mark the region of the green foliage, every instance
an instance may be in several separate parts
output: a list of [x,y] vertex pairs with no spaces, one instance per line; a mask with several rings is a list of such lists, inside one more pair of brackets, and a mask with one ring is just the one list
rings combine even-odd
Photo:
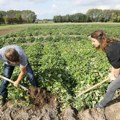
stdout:
[[0,11],[0,25],[1,23],[4,24],[14,24],[29,23],[34,23],[36,19],[36,15],[33,11],[29,10],[25,10],[21,11],[17,10],[10,10],[6,12],[4,11]]
[[[108,36],[120,38],[119,30],[120,24],[66,24],[61,24],[63,25],[58,24],[52,25],[37,25],[39,26],[34,25],[20,32],[8,34],[0,37],[1,47],[9,44],[16,44],[22,46],[22,47],[27,55],[30,63],[34,71],[35,75],[40,87],[45,87],[53,93],[57,94],[63,104],[63,109],[66,105],[71,104],[79,110],[94,106],[103,96],[107,87],[108,83],[106,83],[98,88],[87,93],[75,99],[75,96],[79,95],[83,91],[95,84],[103,80],[107,74],[110,66],[105,56],[102,52],[98,52],[92,47],[91,43],[88,39],[88,35],[92,32],[97,29],[102,29],[107,32]],[[17,89],[10,85],[9,88],[9,97],[15,100],[23,98],[27,100],[26,94],[24,90]],[[16,80],[19,73],[19,68],[16,68],[11,79]],[[21,84],[23,84],[28,87],[30,84],[28,80],[27,75]],[[2,63],[0,63],[1,67],[0,68],[0,72],[3,73],[3,68]]]

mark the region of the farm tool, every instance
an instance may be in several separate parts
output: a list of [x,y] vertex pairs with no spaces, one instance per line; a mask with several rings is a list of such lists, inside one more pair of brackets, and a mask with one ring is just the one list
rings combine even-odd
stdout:
[[77,98],[86,93],[89,92],[89,91],[94,89],[99,86],[105,82],[106,82],[110,79],[108,77],[106,78],[102,81],[90,87],[76,96],[76,98]]
[[[10,82],[10,83],[14,84],[14,80],[13,82],[12,80],[5,77],[1,75],[0,74],[0,78]],[[25,90],[28,91],[28,88],[24,87],[23,85],[19,84],[19,88],[20,87]]]

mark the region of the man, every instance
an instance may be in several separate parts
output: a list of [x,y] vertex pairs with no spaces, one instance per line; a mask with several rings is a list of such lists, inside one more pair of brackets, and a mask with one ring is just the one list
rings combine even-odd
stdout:
[[[15,67],[15,66],[19,66],[20,70],[20,72],[16,81],[14,81],[14,86],[17,87],[18,87],[19,84],[26,74],[27,73],[29,80],[32,85],[36,87],[38,86],[37,82],[35,78],[30,64],[25,53],[21,47],[16,45],[9,45],[11,46],[6,46],[0,49],[0,60],[4,62],[4,76],[10,79],[12,75],[13,71]],[[0,106],[3,106],[6,102],[8,96],[8,92],[7,87],[9,83],[8,81],[4,80],[3,80],[1,85],[0,92]]]

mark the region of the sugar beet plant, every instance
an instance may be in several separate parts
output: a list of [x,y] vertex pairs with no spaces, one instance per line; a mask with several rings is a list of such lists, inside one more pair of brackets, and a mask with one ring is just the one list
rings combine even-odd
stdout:
[[[109,65],[105,56],[102,52],[97,52],[92,46],[90,42],[87,37],[92,32],[97,29],[102,29],[106,31],[109,35],[113,35],[110,37],[115,37],[120,38],[120,24],[83,24],[55,24],[51,25],[33,25],[27,29],[23,30],[20,32],[4,35],[0,37],[1,47],[10,44],[16,44],[22,46],[27,55],[30,62],[34,71],[35,75],[40,87],[46,87],[48,90],[57,95],[60,100],[63,104],[63,109],[68,105],[72,105],[79,110],[86,108],[94,107],[94,106],[102,97],[106,90],[107,83],[105,83],[99,87],[81,96],[77,97],[81,92],[93,85],[103,80],[108,73],[110,65]],[[11,84],[9,87],[10,91],[9,96],[12,99],[18,99],[22,98],[27,99],[24,90],[22,93],[20,89],[16,89]],[[28,81],[27,75],[21,83],[27,87],[31,84]],[[13,74],[12,79],[16,79],[19,72],[18,67]],[[0,66],[1,75],[3,72],[3,67],[1,61],[0,63],[1,67]]]

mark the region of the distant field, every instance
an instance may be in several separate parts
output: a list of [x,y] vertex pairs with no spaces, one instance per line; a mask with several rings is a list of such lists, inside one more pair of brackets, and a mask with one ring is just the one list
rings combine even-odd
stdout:
[[4,25],[0,26],[0,35],[7,34],[7,33],[16,32],[24,29],[28,27],[29,26],[31,25],[22,24],[24,25]]
[[89,25],[99,24],[108,25],[120,25],[120,23],[98,23],[94,22],[96,23],[92,22],[94,23],[50,23],[36,24],[27,24],[13,25],[1,25],[0,28],[0,35],[9,33],[19,31],[22,29],[25,29],[31,26],[37,26],[35,25],[39,26],[39,25],[41,26],[44,25],[42,26],[46,25],[44,26],[51,25],[82,25],[80,24],[84,25],[88,24]]
[[[103,80],[107,74],[110,66],[106,59],[105,55],[100,52],[97,52],[92,46],[90,40],[87,39],[90,33],[96,30],[101,29],[105,31],[109,37],[112,37],[120,39],[120,23],[62,23],[53,23],[51,24],[32,24],[16,25],[0,26],[0,47],[8,45],[15,44],[19,45],[23,47],[29,59],[34,71],[40,86],[45,87],[49,90],[58,95],[63,103],[64,107],[69,104],[71,104],[78,109],[86,108],[88,107],[92,107],[101,99],[106,90],[107,83],[105,83],[95,90],[89,92],[75,99],[74,98],[79,95],[82,91],[95,84]],[[8,87],[11,91],[9,97],[12,99],[19,99],[24,97],[25,92],[24,94],[19,94],[19,91],[12,86]],[[16,79],[19,72],[17,68],[12,78],[12,79]],[[0,63],[0,72],[3,73],[3,67]],[[29,83],[24,80],[23,84],[29,85]],[[27,77],[24,78],[27,79]]]

